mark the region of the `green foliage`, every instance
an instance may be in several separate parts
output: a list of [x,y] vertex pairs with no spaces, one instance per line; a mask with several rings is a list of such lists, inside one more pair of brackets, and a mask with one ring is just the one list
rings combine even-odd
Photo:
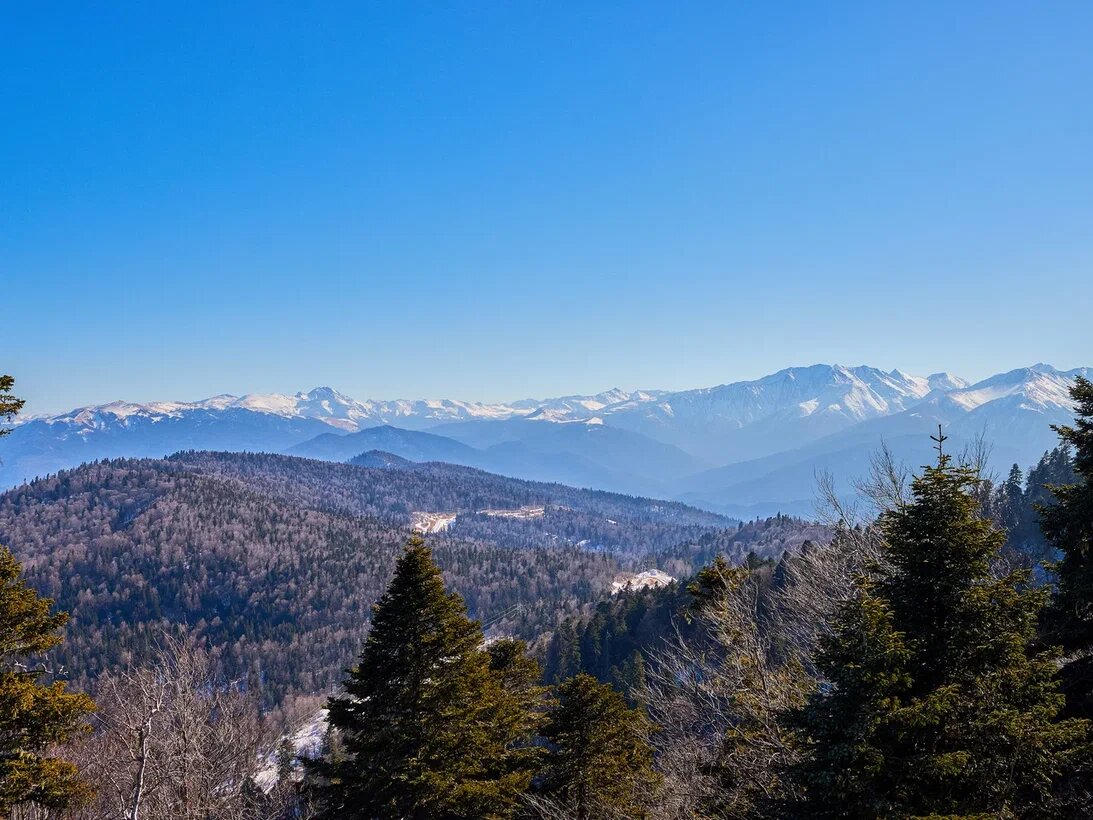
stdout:
[[[24,404],[24,400],[16,397],[11,392],[14,386],[14,378],[9,375],[0,375],[0,424],[12,418],[20,411]],[[0,436],[8,434],[11,430],[0,427]]]
[[700,570],[693,581],[687,585],[687,590],[692,599],[689,603],[689,609],[696,613],[700,613],[714,604],[726,595],[732,586],[734,581],[741,572],[740,568],[733,567],[722,554],[718,554],[711,563]]
[[1030,566],[1037,581],[1050,580],[1046,567],[1058,557],[1058,551],[1045,536],[1041,527],[1041,513],[1045,506],[1050,505],[1056,500],[1052,488],[1075,483],[1077,479],[1067,446],[1063,445],[1048,452],[1023,476],[1018,464],[1013,465],[1007,479],[995,488],[989,505],[992,517],[1006,533],[1005,557],[1015,564]]
[[558,686],[558,704],[551,712],[543,734],[552,746],[543,772],[543,792],[569,810],[576,820],[609,817],[646,818],[648,802],[656,788],[658,779],[652,768],[653,754],[649,739],[652,727],[642,710],[629,707],[622,696],[590,675],[581,673]]
[[1058,580],[1057,591],[1048,621],[1052,635],[1072,658],[1064,669],[1063,676],[1069,711],[1087,717],[1093,717],[1093,383],[1079,376],[1070,392],[1077,406],[1075,425],[1056,428],[1062,441],[1073,450],[1074,483],[1052,486],[1056,502],[1041,509],[1044,534],[1063,554],[1057,568]]
[[375,607],[373,625],[357,666],[351,670],[343,695],[329,700],[329,723],[341,735],[341,757],[316,763],[315,772],[325,782],[316,790],[326,817],[345,820],[384,817],[445,818],[509,818],[532,778],[526,746],[535,722],[526,709],[537,696],[531,681],[537,671],[516,657],[518,645],[504,647],[491,654],[481,648],[483,637],[479,624],[468,619],[460,596],[447,593],[430,551],[420,539],[412,539],[399,561],[391,585]]
[[687,605],[690,596],[677,583],[666,587],[625,591],[597,604],[594,610],[583,617],[567,619],[555,630],[545,651],[544,680],[556,684],[581,672],[589,673],[602,682],[616,684],[623,693],[633,700],[644,680],[646,655],[660,647],[676,628],[689,632],[690,628],[678,615]]
[[996,579],[990,572],[1005,536],[977,514],[976,476],[943,456],[913,483],[913,502],[882,517],[887,559],[874,584],[863,579],[859,595],[842,608],[834,634],[822,644],[817,666],[829,681],[792,719],[800,729],[807,753],[793,774],[800,795],[795,809],[807,817],[848,817],[1024,814],[1045,805],[1066,757],[1087,732],[1084,721],[1056,721],[1062,702],[1054,677],[1056,655],[1030,650],[1046,592],[1028,588],[1028,573],[1020,570]]
[[490,668],[499,679],[504,693],[506,708],[497,712],[494,718],[509,722],[501,728],[502,736],[513,739],[509,754],[512,767],[522,770],[534,771],[540,764],[544,750],[535,741],[551,699],[547,688],[540,685],[542,670],[537,662],[528,656],[525,642],[508,637],[490,642],[487,648]]
[[51,601],[41,598],[20,579],[20,566],[10,551],[0,546],[0,814],[5,814],[18,804],[34,803],[51,808],[64,808],[84,797],[85,789],[73,765],[50,754],[49,748],[70,740],[84,728],[82,720],[95,707],[86,695],[67,692],[63,682],[40,683],[43,673],[29,668],[28,660],[53,648],[63,640],[57,633],[68,617],[51,611]]

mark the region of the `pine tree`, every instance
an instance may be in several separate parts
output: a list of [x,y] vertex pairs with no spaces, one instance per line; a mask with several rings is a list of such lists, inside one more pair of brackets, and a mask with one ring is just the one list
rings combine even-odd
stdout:
[[86,791],[72,764],[49,754],[48,748],[69,741],[86,727],[82,720],[95,707],[86,695],[66,691],[64,682],[56,681],[47,685],[40,682],[43,672],[30,668],[27,657],[45,653],[63,640],[56,633],[68,620],[64,613],[51,613],[51,601],[40,597],[20,580],[20,565],[9,550],[0,546],[0,815],[6,816],[16,804],[31,803],[59,810],[80,801]]
[[[13,417],[20,411],[25,401],[10,394],[14,385],[14,378],[9,375],[0,375],[0,423],[4,422]],[[0,436],[8,434],[11,430],[0,428]]]
[[502,735],[511,739],[508,765],[518,770],[534,772],[539,767],[544,751],[541,745],[536,743],[537,735],[550,702],[547,688],[541,685],[542,670],[538,663],[527,655],[527,647],[524,641],[510,638],[504,638],[491,642],[488,647],[490,668],[499,679],[508,708],[498,711],[498,719],[509,720],[507,726],[501,727]]
[[724,555],[718,553],[709,565],[704,566],[687,586],[687,590],[691,597],[688,614],[699,613],[720,601],[741,577],[747,574],[745,570],[731,565]]
[[652,727],[642,710],[628,707],[623,696],[585,672],[561,683],[558,689],[558,704],[552,711],[542,734],[552,745],[543,774],[543,792],[566,808],[576,820],[618,817],[639,819],[647,816],[645,805],[658,780],[652,769],[653,755],[649,739]]
[[[1062,557],[1055,567],[1057,574],[1056,593],[1045,619],[1046,636],[1063,644],[1068,657],[1060,675],[1066,697],[1066,714],[1088,719],[1093,717],[1093,566],[1090,553],[1093,542],[1093,384],[1080,376],[1070,390],[1077,409],[1074,426],[1056,426],[1063,444],[1043,459],[1037,469],[1050,478],[1046,487],[1052,502],[1037,504],[1044,536]],[[1076,755],[1064,781],[1059,785],[1057,798],[1071,816],[1089,816],[1093,811],[1093,747],[1092,743]]]
[[1063,702],[1054,679],[1055,655],[1030,650],[1046,592],[1029,588],[1027,570],[992,578],[991,568],[1005,537],[977,514],[974,472],[952,464],[939,443],[939,460],[912,483],[913,502],[882,517],[886,564],[875,582],[863,581],[859,596],[841,609],[834,634],[822,644],[817,667],[830,682],[790,719],[800,728],[806,751],[792,778],[801,792],[796,811],[807,817],[848,817],[1023,814],[1045,804],[1066,755],[1087,733],[1082,721],[1055,722]]
[[483,637],[479,623],[468,619],[460,596],[447,593],[429,548],[415,536],[399,560],[392,583],[374,609],[372,628],[357,666],[350,671],[343,696],[329,699],[329,725],[340,734],[341,754],[312,766],[320,782],[315,793],[324,808],[323,817],[350,820],[389,818],[509,818],[531,778],[526,752],[521,746],[530,726],[520,689],[527,669],[505,663],[514,672],[506,677],[491,668],[491,656],[481,648]]
[[[21,567],[8,548],[0,546],[0,814],[7,815],[16,804],[31,803],[54,809],[62,809],[80,801],[87,793],[86,785],[78,778],[75,766],[48,753],[49,748],[68,741],[85,729],[82,720],[95,706],[86,695],[67,692],[63,682],[56,681],[48,685],[39,683],[45,671],[30,668],[28,656],[39,655],[58,645],[63,640],[57,633],[67,621],[67,614],[50,612],[52,601],[41,598],[20,579]],[[10,375],[0,375],[0,423],[14,417],[24,405],[24,400],[11,395],[15,380]],[[0,428],[0,437],[10,430]]]
[[1055,428],[1063,441],[1072,451],[1072,465],[1076,478],[1075,483],[1050,487],[1057,502],[1041,508],[1041,521],[1044,533],[1053,545],[1062,551],[1062,559],[1057,566],[1057,590],[1048,619],[1050,635],[1060,642],[1070,658],[1062,673],[1069,713],[1093,718],[1093,383],[1079,376],[1070,390],[1076,405],[1076,419],[1073,426],[1060,426]]
[[1001,527],[1008,533],[1015,533],[1020,526],[1024,503],[1024,477],[1019,465],[1014,463],[1006,479],[999,487],[997,493],[997,498],[994,504],[997,518]]

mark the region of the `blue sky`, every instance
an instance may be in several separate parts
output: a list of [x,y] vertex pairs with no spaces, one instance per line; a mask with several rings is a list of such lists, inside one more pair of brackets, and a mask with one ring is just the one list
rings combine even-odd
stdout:
[[4,10],[5,49],[0,50],[0,303],[5,338],[0,371],[13,373],[33,413],[111,399],[198,398],[222,392],[293,391],[327,383],[360,398],[442,396],[489,400],[623,387],[686,388],[754,377],[790,365],[827,361],[929,372],[945,368],[973,378],[1043,359],[1064,368],[1093,362],[1093,6],[1088,3],[577,3],[263,4],[15,4]]

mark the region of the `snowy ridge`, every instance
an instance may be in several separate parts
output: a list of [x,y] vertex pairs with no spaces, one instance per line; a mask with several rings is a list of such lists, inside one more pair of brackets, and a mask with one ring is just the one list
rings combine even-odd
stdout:
[[26,417],[22,422],[41,420],[51,424],[59,424],[100,429],[107,424],[125,423],[133,417],[152,419],[179,418],[200,411],[221,412],[231,410],[243,410],[286,418],[315,419],[348,432],[409,418],[421,418],[438,422],[468,419],[502,419],[521,414],[508,405],[493,405],[452,400],[431,400],[357,401],[327,386],[292,395],[282,394],[248,394],[241,396],[225,394],[193,402],[151,402],[141,404],[119,401],[101,405],[78,408],[68,413],[49,417]]
[[975,384],[949,391],[947,397],[968,411],[999,400],[1017,398],[1025,409],[1070,409],[1072,405],[1068,389],[1077,375],[1090,376],[1090,368],[1082,368],[1061,372],[1048,365],[1038,364],[1028,368],[1023,368],[996,375]]
[[261,393],[241,395],[223,394],[197,401],[157,401],[142,403],[119,401],[77,408],[64,414],[25,416],[17,419],[15,425],[36,421],[79,428],[102,429],[110,425],[125,425],[133,418],[153,420],[182,417],[201,411],[216,412],[243,410],[285,418],[314,419],[348,432],[381,425],[406,426],[406,422],[433,424],[469,420],[501,420],[522,417],[554,421],[589,420],[599,411],[624,402],[650,401],[659,394],[639,391],[628,393],[617,389],[592,396],[573,396],[543,400],[527,399],[510,403],[482,403],[449,399],[389,400],[356,400],[330,387],[319,387],[310,391],[293,394]]

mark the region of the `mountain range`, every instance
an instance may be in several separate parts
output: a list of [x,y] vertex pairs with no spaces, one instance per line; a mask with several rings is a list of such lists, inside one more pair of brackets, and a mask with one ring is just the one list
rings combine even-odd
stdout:
[[870,456],[883,443],[912,468],[931,460],[929,436],[941,423],[955,452],[982,436],[992,447],[990,466],[1001,472],[1014,462],[1026,467],[1057,442],[1050,425],[1069,422],[1073,412],[1067,389],[1077,375],[1093,375],[1090,367],[1063,371],[1041,363],[972,383],[944,372],[923,377],[864,366],[818,365],[788,368],[756,380],[685,391],[622,391],[493,404],[450,400],[358,401],[327,387],[293,395],[272,394],[222,395],[196,402],[113,403],[79,408],[65,414],[23,418],[0,443],[0,489],[91,460],[123,456],[156,457],[182,450],[265,451],[341,462],[374,451],[415,462],[444,461],[515,477],[675,499],[727,514],[747,517],[781,512],[807,514],[812,511],[817,470],[829,471],[845,493],[868,468]]

